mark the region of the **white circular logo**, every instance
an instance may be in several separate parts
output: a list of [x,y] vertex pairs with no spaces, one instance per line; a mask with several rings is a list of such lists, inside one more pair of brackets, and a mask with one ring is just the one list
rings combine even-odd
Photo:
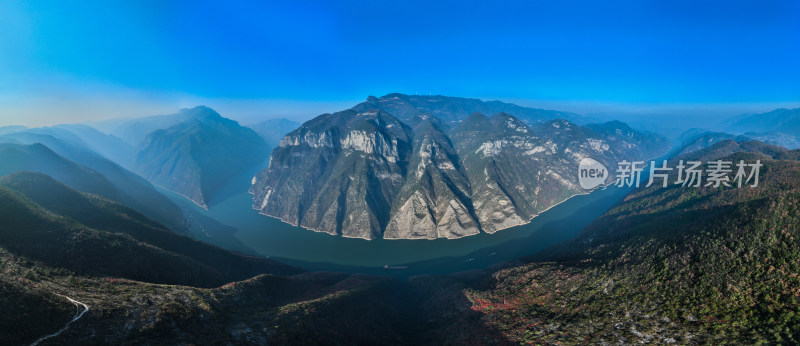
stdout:
[[603,184],[609,175],[608,169],[599,162],[590,158],[583,158],[580,162],[578,172],[578,179],[580,186],[584,189],[592,189]]

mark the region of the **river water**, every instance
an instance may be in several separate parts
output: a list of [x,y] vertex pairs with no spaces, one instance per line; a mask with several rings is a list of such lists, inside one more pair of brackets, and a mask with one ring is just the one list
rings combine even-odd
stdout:
[[[488,267],[492,265],[536,253],[547,247],[572,238],[591,222],[613,206],[624,197],[629,190],[612,186],[602,190],[598,190],[586,195],[575,196],[537,216],[531,223],[503,230],[493,234],[483,234],[457,239],[415,240],[369,240],[345,238],[312,231],[292,226],[274,218],[258,214],[252,207],[251,195],[245,191],[233,194],[222,202],[211,206],[206,210],[178,195],[161,190],[182,208],[192,224],[191,234],[194,238],[236,251],[273,258],[309,270],[319,270],[353,272],[404,277],[421,274],[443,274]],[[384,265],[408,268],[402,269],[383,269]]]

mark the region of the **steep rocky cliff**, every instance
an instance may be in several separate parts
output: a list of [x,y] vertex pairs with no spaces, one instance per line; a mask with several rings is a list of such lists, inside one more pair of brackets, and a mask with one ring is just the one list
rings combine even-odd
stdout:
[[[347,237],[401,239],[457,238],[485,232],[489,233],[526,223],[542,211],[582,191],[577,180],[578,163],[587,156],[615,169],[619,160],[640,160],[654,157],[668,150],[667,140],[655,135],[638,132],[619,121],[582,127],[565,120],[538,121],[531,125],[509,114],[499,113],[489,117],[479,113],[459,116],[470,104],[438,105],[440,110],[455,109],[459,111],[437,111],[447,117],[447,122],[423,110],[413,111],[413,105],[406,102],[402,107],[364,108],[369,105],[382,103],[380,99],[371,99],[352,109],[315,118],[287,135],[272,153],[270,166],[253,178],[254,208],[262,213],[305,228]],[[383,97],[396,105],[399,96],[393,94]],[[393,109],[402,114],[402,120],[383,109]]]

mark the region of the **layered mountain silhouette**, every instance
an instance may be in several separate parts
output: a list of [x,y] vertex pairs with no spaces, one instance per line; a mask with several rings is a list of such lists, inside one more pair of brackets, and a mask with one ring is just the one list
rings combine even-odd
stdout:
[[[272,153],[270,165],[255,178],[251,191],[254,195],[254,208],[292,224],[327,233],[360,238],[456,238],[484,232],[492,233],[502,229],[526,223],[540,212],[582,191],[577,182],[577,164],[584,158],[593,158],[612,168],[620,160],[641,160],[661,155],[668,150],[667,140],[654,134],[638,132],[622,123],[614,122],[583,127],[562,119],[545,121],[530,114],[555,115],[508,104],[437,96],[427,97],[391,94],[379,99],[373,98],[346,111],[320,115],[284,137]],[[465,113],[471,109],[484,109],[488,107],[525,110],[530,124],[508,113],[498,113],[489,117],[477,112]],[[403,114],[399,118],[386,110]],[[380,104],[383,108],[365,108]],[[416,104],[424,104],[423,108],[414,108]]]
[[5,143],[0,145],[0,160],[3,164],[0,168],[0,177],[20,171],[39,172],[49,174],[59,180],[79,190],[103,196],[112,200],[120,200],[120,191],[103,175],[60,156],[41,143],[26,145]]
[[[81,191],[99,194],[109,199],[123,203],[132,208],[178,232],[184,232],[187,226],[185,218],[180,208],[159,192],[148,181],[89,149],[85,145],[78,137],[63,136],[63,129],[56,132],[47,129],[47,134],[35,130],[10,133],[0,137],[0,143],[6,143],[6,155],[17,155],[3,162],[2,169],[6,174],[22,170],[29,170],[47,174]],[[12,142],[30,146],[27,148],[10,146]],[[62,134],[58,139],[52,135]],[[25,154],[20,154],[19,150],[24,150]],[[87,177],[87,172],[93,178]]]
[[199,205],[206,206],[219,190],[233,178],[263,163],[267,156],[267,145],[262,138],[252,130],[241,126],[236,122],[221,116],[210,108],[199,106],[194,108],[183,110],[174,117],[183,121],[164,129],[155,130],[146,136],[138,146],[138,152],[130,169],[156,184],[185,196]]
[[9,251],[53,266],[65,268],[85,275],[106,275],[150,282],[211,287],[263,273],[282,274],[297,273],[297,269],[270,260],[237,254],[173,233],[162,225],[129,208],[96,195],[83,193],[69,187],[44,174],[28,172],[19,172],[0,178],[0,201],[3,224],[0,228],[0,246]]
[[286,119],[280,118],[278,119],[271,119],[247,126],[255,131],[267,144],[270,149],[276,147],[285,135],[299,127],[302,123]]
[[778,146],[790,149],[795,149],[800,148],[800,141],[795,137],[783,133],[773,132],[758,133],[754,132],[748,132],[739,135],[723,132],[707,131],[698,129],[694,129],[684,133],[679,139],[680,144],[673,149],[672,154],[679,155],[704,149],[722,141],[731,140],[738,142],[749,141],[758,141],[766,144]]
[[456,123],[473,113],[491,114],[504,113],[512,114],[527,124],[532,124],[554,119],[563,119],[579,123],[583,122],[583,116],[574,113],[525,107],[514,104],[497,101],[485,101],[477,99],[445,96],[409,95],[397,93],[392,93],[379,98],[374,96],[368,97],[366,101],[356,105],[352,109],[359,112],[363,112],[371,109],[380,109],[394,116],[403,121],[409,121],[418,116],[427,115],[435,117],[446,124],[451,125]]
[[85,143],[86,147],[123,167],[126,167],[131,164],[134,158],[134,147],[116,136],[104,133],[90,126],[81,124],[67,124],[55,126],[54,128],[69,131]]
[[174,114],[148,116],[129,119],[112,119],[94,123],[90,123],[90,126],[98,129],[103,132],[119,138],[128,145],[135,148],[141,144],[150,133],[161,129],[165,129],[191,119],[193,114],[185,110]]
[[794,109],[779,108],[769,112],[757,114],[746,114],[730,119],[724,129],[725,132],[743,135],[748,139],[761,141],[769,144],[781,146],[791,149],[800,148],[800,108]]
[[785,133],[794,136],[800,136],[800,108],[790,109],[781,108],[766,113],[742,115],[731,120],[725,131],[736,133],[755,132],[772,132],[770,131]]

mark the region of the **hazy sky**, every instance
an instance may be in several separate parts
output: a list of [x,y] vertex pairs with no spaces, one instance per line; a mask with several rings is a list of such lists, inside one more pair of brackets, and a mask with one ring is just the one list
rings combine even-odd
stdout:
[[669,109],[702,112],[711,108],[734,112],[766,109],[800,103],[800,3],[796,1],[495,1],[389,1],[300,2],[227,1],[223,3],[148,1],[4,1],[0,1],[0,125],[15,124],[35,125],[118,117],[171,113],[180,108],[203,103],[245,123],[276,116],[306,119],[323,112],[340,110],[370,96],[396,92],[476,97],[517,101],[527,105],[593,113],[593,104],[602,112]]

